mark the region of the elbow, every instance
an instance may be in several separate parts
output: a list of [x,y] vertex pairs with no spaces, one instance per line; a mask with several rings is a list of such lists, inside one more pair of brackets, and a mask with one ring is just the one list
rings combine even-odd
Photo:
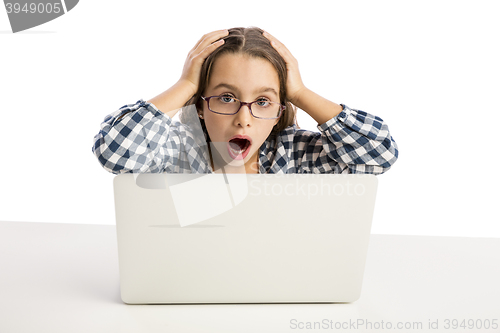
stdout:
[[[159,147],[154,151],[150,149],[150,145],[143,142],[137,146],[135,150],[132,150],[127,146],[118,145],[115,140],[111,140],[108,145],[107,140],[98,134],[92,148],[93,153],[102,167],[107,171],[116,175],[126,173],[158,173],[162,172],[162,160],[159,153]],[[139,154],[138,150],[142,150]]]
[[399,154],[399,150],[397,145],[391,135],[390,140],[388,139],[387,138],[384,142],[383,146],[386,146],[386,150],[380,155],[381,161],[381,162],[378,169],[378,174],[382,174],[386,172],[390,169],[391,169],[398,159]]
[[398,146],[391,136],[390,140],[386,140],[376,148],[370,150],[368,154],[355,160],[356,163],[349,165],[350,173],[379,175],[384,173],[391,169],[398,159],[399,153]]
[[393,139],[394,138],[390,137],[390,144],[387,148],[379,157],[380,162],[377,168],[376,169],[376,174],[382,174],[386,172],[390,169],[391,169],[398,159],[399,155],[399,151],[398,147],[396,143]]
[[97,159],[102,168],[109,172],[114,174],[118,174],[124,172],[123,167],[121,167],[115,163],[114,164],[111,160],[113,154],[107,149],[105,144],[103,138],[97,135],[93,146],[92,147],[92,151],[94,155]]
[[379,165],[375,168],[373,173],[377,175],[383,174],[391,169],[397,160],[397,156],[398,154],[397,149],[395,153],[395,154],[392,159],[391,159],[380,165]]
[[113,140],[111,140],[111,144],[107,144],[106,136],[101,132],[94,137],[94,142],[92,148],[92,152],[97,159],[102,168],[107,171],[115,175],[123,173],[133,172],[132,170],[125,167],[127,163],[129,152],[127,149],[120,149],[120,147],[114,147],[117,143]]

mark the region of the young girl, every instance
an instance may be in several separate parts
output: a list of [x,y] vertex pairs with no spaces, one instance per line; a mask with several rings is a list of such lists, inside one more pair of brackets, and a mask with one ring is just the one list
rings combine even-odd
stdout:
[[[125,105],[105,118],[100,131],[94,138],[93,152],[105,170],[114,173],[182,173],[363,173],[382,174],[397,161],[398,149],[385,122],[379,117],[329,101],[308,89],[302,82],[297,61],[286,47],[274,37],[258,28],[252,27],[215,31],[204,35],[189,53],[181,77],[177,83],[161,94],[146,102],[141,99],[134,104]],[[318,123],[319,132],[298,129],[295,106],[307,112]],[[171,120],[181,107],[180,122]]]

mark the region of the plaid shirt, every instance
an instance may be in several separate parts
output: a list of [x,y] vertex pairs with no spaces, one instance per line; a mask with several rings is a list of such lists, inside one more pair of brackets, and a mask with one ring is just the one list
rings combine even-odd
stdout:
[[[319,132],[300,129],[294,124],[288,127],[276,135],[270,135],[259,149],[259,173],[335,173],[339,174],[360,173],[381,174],[388,170],[398,159],[398,148],[385,122],[380,118],[363,111],[350,108],[342,104],[343,110],[338,115],[318,126]],[[206,131],[196,133],[195,127],[174,120],[159,110],[152,103],[147,103],[141,99],[134,104],[125,105],[104,118],[99,133],[95,136],[92,151],[104,169],[114,174],[127,173],[213,173],[208,150]]]

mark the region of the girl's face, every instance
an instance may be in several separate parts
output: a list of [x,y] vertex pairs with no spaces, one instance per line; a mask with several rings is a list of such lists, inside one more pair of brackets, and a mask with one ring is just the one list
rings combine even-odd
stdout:
[[[248,106],[242,106],[237,114],[231,115],[216,114],[208,109],[207,101],[203,103],[202,115],[212,143],[211,149],[216,170],[223,166],[226,173],[258,173],[258,157],[259,149],[269,135],[274,125],[278,123],[279,119],[259,119],[252,116]],[[252,102],[263,98],[273,102],[279,103],[279,78],[277,72],[270,62],[262,58],[252,57],[241,54],[224,54],[214,61],[208,85],[203,93],[205,97],[225,95],[224,101],[231,101],[231,96],[244,102]],[[242,140],[234,140],[235,135],[241,135],[247,137],[249,142]],[[216,148],[219,156],[213,154],[213,148]]]

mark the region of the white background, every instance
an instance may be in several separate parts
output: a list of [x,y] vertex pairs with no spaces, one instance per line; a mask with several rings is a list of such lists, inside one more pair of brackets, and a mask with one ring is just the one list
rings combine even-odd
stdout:
[[[93,139],[106,115],[141,98],[147,100],[167,89],[179,79],[187,53],[205,33],[223,28],[257,26],[268,31],[285,44],[299,62],[302,79],[309,88],[330,100],[377,115],[386,121],[400,149],[400,158],[390,171],[379,176],[379,188],[372,232],[390,234],[500,237],[498,156],[500,71],[499,1],[246,1],[105,1],[83,0],[63,17],[23,32],[12,34],[5,9],[0,9],[0,83],[1,105],[0,126],[1,158],[0,220],[92,224],[114,224],[113,175],[102,168],[91,150]],[[301,110],[298,118],[300,127],[317,131],[316,123]]]

